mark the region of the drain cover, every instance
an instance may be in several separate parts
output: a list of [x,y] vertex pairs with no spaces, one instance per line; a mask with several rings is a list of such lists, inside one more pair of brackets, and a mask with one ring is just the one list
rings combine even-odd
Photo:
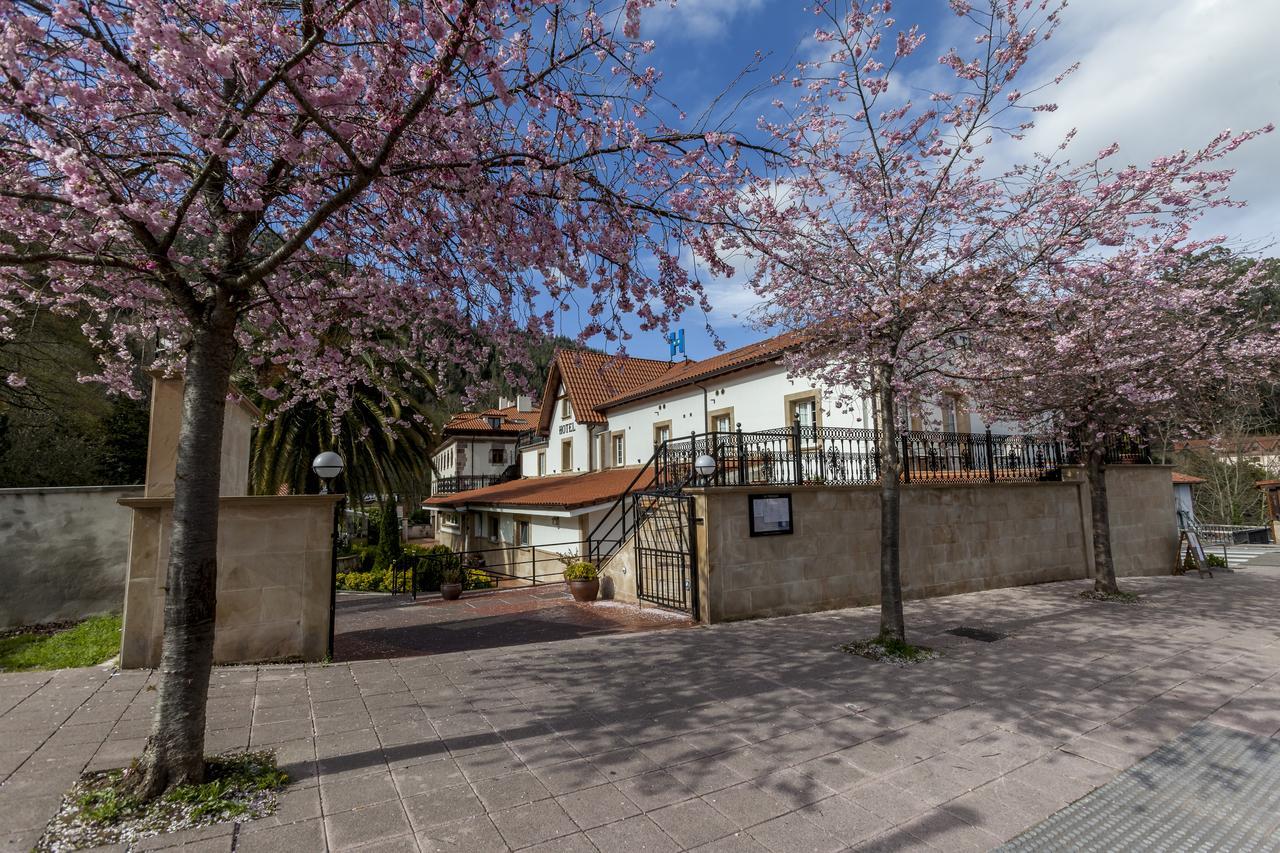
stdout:
[[998,640],[1006,638],[1007,634],[985,629],[966,626],[961,626],[945,632],[953,635],[983,642],[994,642]]

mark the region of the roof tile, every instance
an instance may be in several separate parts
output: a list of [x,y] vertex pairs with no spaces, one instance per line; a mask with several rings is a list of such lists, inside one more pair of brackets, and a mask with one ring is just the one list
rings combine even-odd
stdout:
[[[425,507],[458,507],[466,505],[553,507],[569,509],[601,503],[615,499],[628,491],[640,470],[634,466],[580,474],[556,475],[521,479],[449,495],[438,495],[422,502]],[[646,471],[639,482],[634,483],[634,489],[642,489],[652,484],[653,476],[652,471]]]

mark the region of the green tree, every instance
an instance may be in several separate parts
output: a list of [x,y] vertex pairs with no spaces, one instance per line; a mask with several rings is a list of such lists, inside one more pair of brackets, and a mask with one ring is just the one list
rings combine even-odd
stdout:
[[379,522],[377,553],[375,564],[375,569],[380,570],[391,567],[403,552],[396,501],[393,495],[383,507]]

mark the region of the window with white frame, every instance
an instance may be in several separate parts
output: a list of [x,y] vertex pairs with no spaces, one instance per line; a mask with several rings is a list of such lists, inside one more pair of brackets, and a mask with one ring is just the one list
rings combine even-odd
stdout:
[[537,463],[536,461],[537,476],[546,476],[546,451],[539,451],[536,457]]
[[612,458],[614,467],[619,467],[624,466],[626,462],[625,445],[625,435],[620,432],[612,436]]
[[516,546],[526,546],[530,545],[531,537],[531,526],[529,521],[520,520],[516,522],[515,532]]

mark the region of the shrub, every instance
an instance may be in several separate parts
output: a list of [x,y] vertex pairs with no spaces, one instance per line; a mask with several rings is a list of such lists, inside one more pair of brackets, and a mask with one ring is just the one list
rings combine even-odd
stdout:
[[584,560],[578,560],[567,564],[563,572],[564,579],[567,581],[586,581],[597,580],[599,576],[597,568],[592,562]]
[[465,589],[470,590],[491,588],[496,586],[496,582],[492,576],[481,570],[472,568],[467,570],[463,583]]
[[384,592],[392,592],[393,582],[393,572],[389,569],[370,571],[339,573],[337,576],[338,588],[351,591]]
[[430,521],[430,515],[429,511],[423,508],[417,508],[410,514],[409,519],[410,523],[416,525],[428,524]]
[[1216,554],[1206,554],[1206,565],[1210,568],[1227,568],[1228,566],[1227,560],[1223,556]]

